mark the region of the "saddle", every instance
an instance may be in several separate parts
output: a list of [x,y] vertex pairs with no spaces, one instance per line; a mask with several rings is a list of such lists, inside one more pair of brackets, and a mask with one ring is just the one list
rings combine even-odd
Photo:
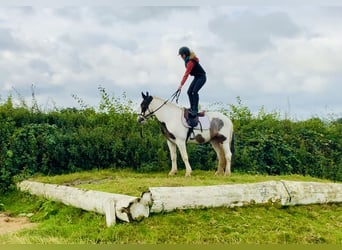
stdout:
[[210,124],[209,120],[210,119],[206,116],[205,111],[198,112],[197,115],[198,116],[193,117],[189,111],[189,109],[187,108],[183,108],[183,114],[182,118],[183,124],[185,127],[202,130],[205,129],[209,129]]
[[[186,118],[186,120],[189,116],[190,115],[191,117],[190,110],[189,108],[184,108],[184,118]],[[204,117],[205,115],[205,111],[202,111],[197,113],[197,117]]]
[[[209,117],[206,114],[205,116],[205,111],[199,112],[195,117],[191,115],[191,114],[187,108],[183,108],[183,112],[182,119],[183,125],[188,128],[188,134],[187,132],[186,142],[190,139],[190,140],[194,140],[195,136],[194,130],[201,130],[202,133],[203,129],[209,129],[210,125]],[[193,135],[192,139],[191,136],[191,135]]]
[[184,111],[184,117],[188,125],[192,128],[196,127],[197,126],[199,122],[199,118],[200,116],[202,117],[204,116],[204,112],[199,113],[198,112],[196,116],[193,116],[190,111],[190,109],[185,108]]

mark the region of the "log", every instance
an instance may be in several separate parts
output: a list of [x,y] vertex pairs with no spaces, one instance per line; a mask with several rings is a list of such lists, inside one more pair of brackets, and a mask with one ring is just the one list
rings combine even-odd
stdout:
[[18,184],[19,190],[26,191],[32,194],[42,196],[46,198],[61,202],[67,205],[71,205],[88,211],[93,211],[98,213],[105,214],[107,226],[110,226],[116,223],[116,218],[117,218],[123,221],[130,222],[134,220],[140,220],[149,216],[149,201],[145,199],[126,195],[118,194],[89,190],[84,190],[77,188],[60,185],[39,183],[40,182],[24,181]]
[[164,187],[151,187],[139,197],[88,190],[85,190],[64,186],[27,181],[17,184],[22,191],[27,191],[35,195],[41,195],[47,198],[80,208],[85,210],[98,212],[106,215],[106,221],[108,226],[116,223],[116,218],[126,222],[139,221],[149,216],[150,213],[169,212],[178,209],[190,209],[214,207],[231,207],[258,204],[275,203],[282,206],[315,204],[334,203],[338,203],[342,202],[342,184],[336,183],[303,182],[289,181],[272,181],[244,184],[237,184],[206,186]]
[[151,213],[166,212],[178,209],[187,209],[211,207],[232,207],[256,204],[277,203],[282,206],[315,204],[334,203],[342,202],[342,184],[334,183],[304,182],[288,181],[269,181],[265,182],[242,184],[218,185],[212,186],[174,187],[154,187],[148,188],[152,199]]
[[286,205],[301,205],[314,204],[337,203],[342,202],[342,184],[338,183],[331,183],[309,182],[287,181],[282,181],[287,190],[289,197],[289,203]]
[[149,188],[153,202],[151,209],[151,213],[155,213],[165,211],[171,211],[177,209],[202,208],[207,207],[228,207],[241,206],[250,204],[261,203],[276,202],[282,205],[287,204],[289,198],[287,190],[284,187],[283,183],[275,181],[268,181],[270,182],[265,182],[246,184],[218,185],[211,186],[173,187],[153,187]]

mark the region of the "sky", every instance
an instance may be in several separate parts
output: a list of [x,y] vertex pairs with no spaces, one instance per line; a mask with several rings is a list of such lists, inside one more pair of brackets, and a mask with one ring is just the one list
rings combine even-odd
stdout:
[[[18,99],[24,99],[30,104],[33,93],[42,110],[67,107],[80,107],[74,95],[83,100],[86,105],[97,107],[101,100],[100,87],[104,88],[108,94],[120,97],[123,93],[137,105],[141,102],[141,91],[167,99],[176,91],[185,71],[184,63],[178,55],[178,49],[182,46],[187,46],[195,52],[207,74],[207,82],[200,91],[200,105],[202,109],[210,109],[215,102],[226,107],[237,104],[237,98],[255,114],[262,108],[267,112],[277,112],[286,117],[299,120],[313,117],[336,118],[342,117],[342,5],[277,5],[219,4],[221,5],[161,6],[115,6],[111,5],[81,6],[14,6],[0,7],[0,99],[2,103],[10,95]],[[186,91],[193,77],[189,77],[182,91],[179,106],[189,106]]]

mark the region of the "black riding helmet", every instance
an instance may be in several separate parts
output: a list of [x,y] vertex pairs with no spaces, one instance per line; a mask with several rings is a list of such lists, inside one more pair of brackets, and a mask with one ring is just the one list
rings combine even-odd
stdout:
[[190,56],[190,49],[187,47],[181,47],[179,50],[179,55],[185,54],[186,56]]

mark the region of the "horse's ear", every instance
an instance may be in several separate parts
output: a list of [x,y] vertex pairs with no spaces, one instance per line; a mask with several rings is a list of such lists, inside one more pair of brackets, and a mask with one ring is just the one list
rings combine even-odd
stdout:
[[146,97],[144,93],[142,91],[141,93],[144,100]]
[[149,92],[147,90],[146,95],[147,96],[149,96]]

